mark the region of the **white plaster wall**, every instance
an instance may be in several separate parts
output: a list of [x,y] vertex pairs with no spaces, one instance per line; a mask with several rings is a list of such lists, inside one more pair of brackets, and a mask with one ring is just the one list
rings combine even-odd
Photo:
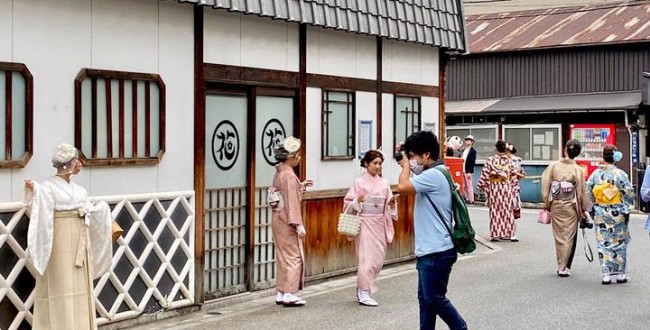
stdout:
[[376,79],[377,54],[376,49],[376,38],[368,36],[325,29],[314,27],[309,27],[307,35],[307,72],[321,74],[368,79]]
[[298,24],[285,22],[256,16],[233,13],[219,10],[206,10],[204,24],[204,62],[209,63],[290,71],[297,72],[299,68],[298,51]]
[[[306,138],[307,142],[307,178],[314,180],[314,190],[335,189],[349,187],[355,178],[362,173],[358,159],[350,160],[329,160],[325,161],[321,160],[321,148],[322,124],[321,114],[322,90],[319,88],[307,88]],[[376,132],[376,97],[374,93],[364,92],[356,92],[356,101],[357,131],[359,120],[373,120],[373,128],[372,132],[373,136],[372,147],[377,149]],[[358,153],[358,131],[357,133],[357,155]]]
[[439,49],[435,47],[390,40],[392,41],[384,41],[383,46],[382,73],[384,81],[388,81],[438,86],[439,82]]
[[[52,1],[48,0],[20,1],[0,1],[0,61],[25,63],[34,77],[34,156],[24,169],[0,170],[0,186],[12,189],[0,189],[0,201],[19,201],[22,197],[23,180],[28,177],[40,181],[54,173],[49,160],[57,144],[63,142],[74,143],[74,79],[82,68],[91,68],[152,73],[160,73],[167,86],[167,129],[167,152],[158,166],[88,167],[75,180],[87,188],[91,195],[104,195],[193,189],[193,152],[191,147],[193,143],[193,30],[192,7],[172,2],[118,0],[62,0]],[[5,22],[11,22],[8,29]]]

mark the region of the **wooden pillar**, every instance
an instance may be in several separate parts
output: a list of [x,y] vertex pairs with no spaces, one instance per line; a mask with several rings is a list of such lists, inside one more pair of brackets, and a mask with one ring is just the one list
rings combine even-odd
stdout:
[[383,146],[383,135],[382,137],[383,125],[382,123],[383,111],[382,95],[383,91],[382,87],[383,71],[383,41],[381,37],[376,37],[376,46],[377,54],[376,59],[377,63],[376,74],[376,129],[377,147],[382,147],[382,150],[390,155],[392,152],[394,146]]
[[446,79],[446,69],[449,57],[443,50],[439,48],[439,86],[438,90],[439,106],[439,133],[438,135],[441,146],[440,153],[440,158],[444,157],[445,152],[442,147],[442,143],[443,143],[446,137],[445,130],[445,101]]
[[299,176],[302,180],[306,180],[306,149],[307,145],[306,140],[306,131],[307,127],[306,118],[307,107],[306,102],[307,74],[306,70],[307,54],[307,24],[300,24],[299,27],[299,103],[298,115],[299,121],[299,137],[302,143],[301,152],[301,159]]
[[205,179],[205,105],[205,83],[203,71],[204,57],[204,51],[203,47],[204,39],[204,13],[203,6],[194,6],[194,120],[194,171],[195,205],[195,246],[194,255],[195,270],[194,274],[195,280],[195,303],[201,303],[205,301],[204,282],[204,248],[205,244],[204,225],[205,212],[204,203]]

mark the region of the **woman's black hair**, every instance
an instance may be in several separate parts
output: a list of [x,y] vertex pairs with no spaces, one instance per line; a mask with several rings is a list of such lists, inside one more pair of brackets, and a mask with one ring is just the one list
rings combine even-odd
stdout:
[[573,159],[580,155],[581,151],[581,144],[579,140],[573,139],[568,141],[565,145],[567,155],[569,159]]
[[613,164],[614,162],[614,152],[618,150],[616,146],[611,144],[607,144],[603,149],[603,160],[608,163]]
[[382,153],[376,150],[368,150],[364,155],[362,159],[361,158],[360,166],[367,169],[367,165],[377,158],[381,158],[383,163],[384,157]]
[[500,153],[504,153],[506,150],[506,145],[505,141],[502,140],[498,140],[495,144],[495,146],[496,150]]

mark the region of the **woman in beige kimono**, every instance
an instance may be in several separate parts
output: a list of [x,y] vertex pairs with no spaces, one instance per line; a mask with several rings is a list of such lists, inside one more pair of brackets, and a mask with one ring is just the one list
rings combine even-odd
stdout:
[[359,213],[363,220],[359,234],[355,239],[356,253],[358,261],[357,274],[357,297],[359,304],[366,306],[378,306],[377,302],[370,296],[371,292],[375,291],[374,282],[379,275],[384,263],[387,244],[392,242],[394,235],[393,221],[397,219],[396,199],[398,195],[393,195],[388,181],[381,176],[384,157],[379,151],[371,150],[366,152],[361,162],[361,166],[366,168],[366,172],[356,179],[344,198],[346,208],[352,207]]
[[281,195],[281,202],[273,208],[272,229],[276,251],[277,273],[276,285],[277,293],[275,303],[287,306],[304,306],[307,302],[294,294],[303,288],[304,280],[304,258],[303,239],[306,233],[301,214],[301,195],[305,188],[314,184],[310,179],[301,183],[293,170],[300,162],[299,152],[301,144],[300,140],[293,137],[287,137],[280,145],[275,147],[275,159],[282,162],[275,167],[277,171],[273,180],[273,188]]
[[577,240],[577,231],[579,222],[584,219],[584,212],[587,208],[589,203],[585,188],[585,180],[583,172],[573,159],[581,153],[581,146],[579,140],[571,140],[566,143],[564,150],[564,158],[551,164],[542,174],[542,196],[546,208],[552,214],[552,228],[555,239],[557,266],[556,274],[561,277],[570,277],[570,270],[575,252]]
[[72,181],[72,177],[81,171],[82,165],[79,160],[76,148],[67,144],[60,144],[52,160],[53,165],[57,170],[56,175],[39,184],[31,180],[25,180],[25,194],[24,201],[30,220],[28,231],[27,253],[37,272],[34,299],[34,308],[32,326],[33,330],[66,330],[70,329],[81,330],[96,329],[93,280],[107,272],[111,264],[112,253],[111,246],[111,215],[109,206],[104,202],[94,205],[89,202],[86,190]]

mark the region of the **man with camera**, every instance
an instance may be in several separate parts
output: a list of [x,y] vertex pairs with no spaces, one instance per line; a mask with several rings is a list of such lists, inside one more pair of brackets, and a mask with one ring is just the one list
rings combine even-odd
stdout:
[[[415,244],[416,266],[418,273],[418,295],[420,314],[420,329],[435,329],[436,316],[440,316],[451,330],[462,330],[467,329],[467,325],[456,309],[446,296],[449,279],[452,267],[457,259],[457,254],[452,241],[443,221],[452,228],[452,199],[449,185],[444,173],[433,168],[437,166],[444,168],[444,164],[439,160],[440,145],[436,136],[431,131],[418,131],[409,136],[404,143],[398,145],[395,157],[402,169],[398,181],[398,190],[401,195],[416,195],[413,213],[415,232]],[[433,202],[439,208],[441,213],[450,216],[445,219],[440,218],[434,208]]]

